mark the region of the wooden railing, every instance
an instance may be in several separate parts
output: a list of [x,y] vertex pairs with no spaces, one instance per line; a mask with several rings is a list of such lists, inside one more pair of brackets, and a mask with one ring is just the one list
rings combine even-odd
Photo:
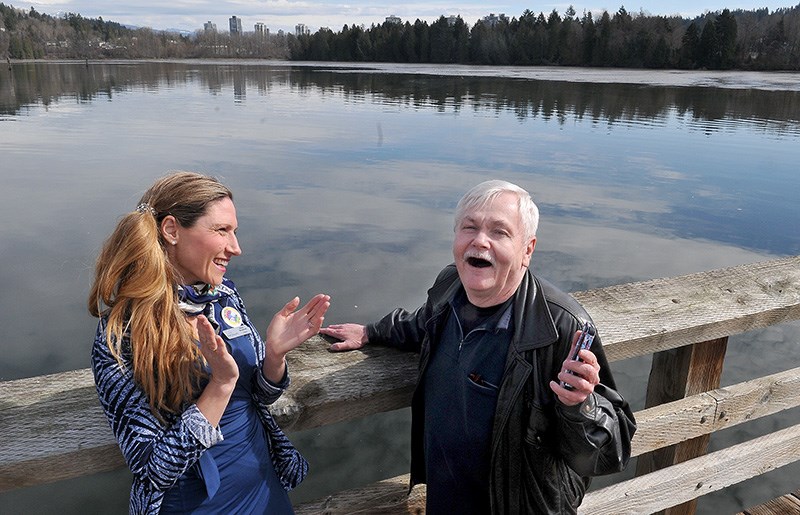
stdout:
[[[647,407],[635,414],[639,428],[633,440],[633,456],[638,456],[636,477],[589,493],[580,509],[583,514],[651,513],[667,509],[669,514],[693,512],[696,498],[800,459],[800,424],[706,455],[710,433],[800,405],[800,367],[719,389],[728,336],[800,318],[800,256],[683,276],[621,285],[574,293],[601,329],[610,362],[654,353],[647,394]],[[89,369],[0,383],[0,492],[113,469],[125,465],[99,406]],[[274,406],[274,413],[285,431],[308,429],[408,406],[416,377],[417,356],[374,346],[350,353],[329,353],[323,341],[310,341],[291,355],[292,387]],[[421,512],[424,506],[424,488],[408,496],[406,475],[295,507],[298,513]]]

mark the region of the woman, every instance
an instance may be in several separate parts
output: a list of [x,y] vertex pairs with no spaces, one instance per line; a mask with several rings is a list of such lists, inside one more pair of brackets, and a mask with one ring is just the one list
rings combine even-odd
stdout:
[[130,513],[293,513],[287,493],[306,475],[307,463],[279,429],[268,409],[289,384],[285,354],[319,331],[331,298],[320,293],[299,310],[299,298],[295,298],[273,317],[264,342],[252,324],[234,284],[223,276],[231,258],[242,254],[235,234],[238,226],[232,193],[215,178],[181,171],[158,180],[143,196],[137,209],[124,216],[105,243],[99,256],[88,304],[90,313],[100,319],[92,351],[92,365],[99,398],[124,456],[134,476],[130,502]]

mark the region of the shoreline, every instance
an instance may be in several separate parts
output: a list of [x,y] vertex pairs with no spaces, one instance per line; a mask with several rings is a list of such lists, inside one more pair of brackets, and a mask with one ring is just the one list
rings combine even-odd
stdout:
[[22,63],[70,64],[74,63],[103,64],[171,63],[176,64],[186,63],[206,65],[297,67],[321,69],[328,69],[335,72],[386,73],[466,77],[493,77],[526,80],[629,84],[659,87],[692,87],[738,89],[755,89],[771,91],[800,91],[800,72],[780,71],[644,69],[620,68],[598,68],[551,66],[502,66],[447,64],[418,64],[375,62],[299,61],[267,59],[173,59],[154,59],[40,59],[10,60],[11,64]]

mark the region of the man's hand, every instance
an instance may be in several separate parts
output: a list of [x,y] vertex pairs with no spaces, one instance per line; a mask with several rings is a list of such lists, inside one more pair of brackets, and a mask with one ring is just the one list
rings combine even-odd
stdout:
[[358,349],[368,343],[368,339],[365,326],[352,323],[347,323],[343,324],[337,324],[326,327],[320,328],[319,333],[336,338],[343,341],[332,344],[329,348],[330,351],[345,351]]
[[[557,376],[559,381],[550,381],[550,389],[557,395],[560,402],[565,405],[570,406],[581,404],[594,390],[594,386],[600,383],[599,376],[600,368],[596,356],[589,350],[585,349],[580,351],[578,360],[572,360],[568,358],[563,362],[561,371]],[[573,339],[573,350],[581,333],[577,330]],[[568,384],[573,388],[568,389],[561,386],[561,382]]]

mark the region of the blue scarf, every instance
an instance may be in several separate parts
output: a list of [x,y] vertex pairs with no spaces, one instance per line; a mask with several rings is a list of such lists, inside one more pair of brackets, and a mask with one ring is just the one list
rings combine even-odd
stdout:
[[178,285],[178,292],[179,308],[188,316],[196,316],[202,314],[207,318],[218,333],[220,326],[216,318],[214,305],[224,298],[231,294],[230,288],[223,284],[216,286],[200,283],[192,285]]

